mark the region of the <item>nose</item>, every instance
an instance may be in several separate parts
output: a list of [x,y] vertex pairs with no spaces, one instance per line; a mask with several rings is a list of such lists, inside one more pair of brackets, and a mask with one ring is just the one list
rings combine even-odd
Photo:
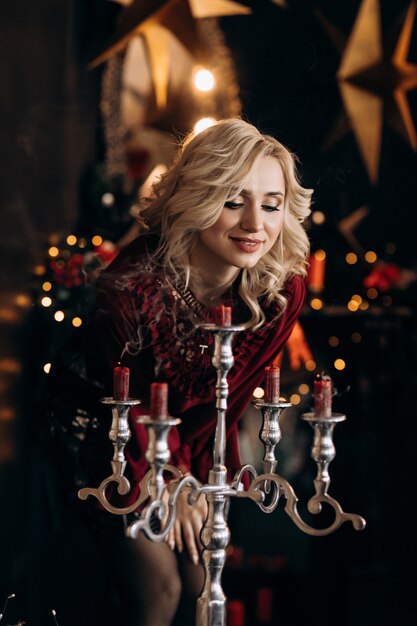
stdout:
[[262,212],[261,208],[254,202],[247,205],[242,215],[241,222],[241,227],[244,231],[252,233],[260,232],[263,228]]

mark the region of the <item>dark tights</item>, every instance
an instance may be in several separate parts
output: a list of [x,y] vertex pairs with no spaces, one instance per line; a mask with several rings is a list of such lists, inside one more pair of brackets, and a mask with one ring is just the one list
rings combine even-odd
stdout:
[[109,532],[101,536],[102,549],[108,561],[120,593],[122,609],[122,622],[117,626],[195,626],[196,600],[200,593],[204,582],[203,565],[193,565],[186,552],[179,554],[171,550],[165,541],[157,543],[151,541],[142,533],[134,540],[117,533]]

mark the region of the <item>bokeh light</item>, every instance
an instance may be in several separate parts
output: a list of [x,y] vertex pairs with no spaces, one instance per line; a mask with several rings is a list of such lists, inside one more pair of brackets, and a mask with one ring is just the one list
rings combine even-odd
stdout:
[[214,76],[212,72],[205,68],[199,68],[194,71],[193,77],[193,81],[195,86],[199,91],[206,92],[211,91],[215,85],[215,81]]
[[324,223],[326,219],[326,218],[325,214],[321,211],[314,211],[311,216],[312,222],[317,225],[320,225]]
[[264,389],[260,387],[255,388],[255,389],[253,393],[253,397],[259,399],[261,399],[264,395]]
[[377,254],[373,251],[367,251],[365,254],[365,260],[369,263],[375,263],[377,260]]
[[41,300],[41,305],[44,307],[50,307],[52,304],[52,299],[48,296],[44,296]]
[[215,119],[211,117],[204,117],[197,121],[195,125],[194,126],[194,132],[197,134],[212,126],[216,123]]
[[353,265],[357,263],[358,258],[356,254],[352,252],[348,252],[345,257],[346,263],[350,264],[348,265]]
[[310,305],[313,310],[321,310],[323,307],[323,301],[319,298],[314,298],[310,301]]
[[290,397],[290,401],[293,405],[297,405],[300,404],[301,400],[300,396],[297,394],[292,394]]

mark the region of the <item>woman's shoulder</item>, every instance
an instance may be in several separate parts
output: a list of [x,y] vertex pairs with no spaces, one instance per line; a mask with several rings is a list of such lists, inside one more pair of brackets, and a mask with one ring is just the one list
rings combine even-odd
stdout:
[[159,236],[145,233],[140,235],[128,245],[120,250],[118,254],[111,264],[106,269],[109,271],[120,266],[127,265],[145,260],[148,261],[159,245]]
[[282,288],[281,293],[285,300],[284,302],[281,300],[275,298],[271,300],[266,299],[260,303],[265,315],[267,323],[271,322],[275,323],[278,318],[291,316],[293,312],[300,311],[304,304],[306,296],[306,290],[305,279],[300,275],[293,274],[287,279]]
[[298,274],[294,274],[289,277],[284,285],[283,290],[285,297],[296,301],[305,299],[306,289],[306,283],[304,277]]
[[141,273],[150,268],[152,264],[152,257],[159,244],[159,236],[144,234],[139,236],[119,252],[115,259],[105,268],[101,271],[98,283],[102,285],[106,284],[110,281],[117,281],[119,278],[133,276]]

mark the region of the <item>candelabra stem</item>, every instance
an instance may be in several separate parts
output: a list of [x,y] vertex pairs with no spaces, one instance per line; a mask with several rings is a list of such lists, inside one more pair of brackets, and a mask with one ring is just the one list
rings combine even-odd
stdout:
[[126,460],[124,454],[124,450],[126,445],[130,439],[131,435],[128,421],[128,417],[130,409],[130,405],[119,404],[112,406],[112,422],[109,434],[109,438],[114,447],[113,459],[112,460],[111,465],[114,475],[123,476],[126,465]]
[[217,493],[210,493],[206,495],[208,506],[208,515],[201,533],[201,539],[203,547],[202,558],[205,570],[205,583],[197,602],[197,626],[226,626],[226,598],[221,587],[221,578],[226,558],[226,549],[230,540],[230,531],[227,524],[226,506],[227,502],[225,495]]
[[232,349],[232,343],[233,331],[226,327],[217,327],[214,337],[215,344],[212,362],[217,371],[216,394],[216,400],[217,420],[214,443],[213,456],[213,468],[217,470],[224,470],[225,451],[226,443],[226,425],[225,427],[228,392],[227,374],[234,363],[234,359]]

